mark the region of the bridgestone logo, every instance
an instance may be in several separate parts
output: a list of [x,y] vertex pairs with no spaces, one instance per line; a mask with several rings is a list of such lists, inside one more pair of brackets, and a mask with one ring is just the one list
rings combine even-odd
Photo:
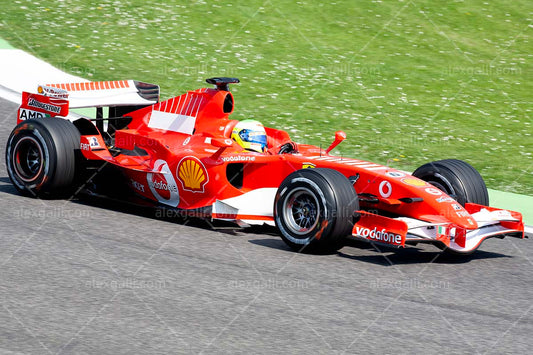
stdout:
[[150,187],[160,190],[168,191],[172,191],[177,192],[178,190],[176,186],[170,186],[160,181],[155,183],[151,181],[148,181]]
[[49,112],[60,113],[61,109],[61,107],[57,106],[51,104],[43,103],[32,98],[30,98],[28,102],[28,106],[30,106],[38,108],[45,110]]
[[374,240],[380,242],[398,245],[401,245],[402,239],[401,235],[388,232],[384,229],[378,231],[376,227],[372,230],[364,227],[356,227],[356,235],[369,239]]

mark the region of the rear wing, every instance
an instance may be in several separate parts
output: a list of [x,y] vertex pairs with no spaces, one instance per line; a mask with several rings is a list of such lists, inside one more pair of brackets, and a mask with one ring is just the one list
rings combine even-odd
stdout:
[[114,106],[147,105],[153,104],[159,102],[159,86],[157,85],[131,80],[121,80],[119,81],[85,82],[79,83],[49,84],[45,87],[60,89],[67,92],[70,108],[80,108],[93,107]]
[[158,85],[151,84],[132,80],[121,80],[119,81],[85,82],[41,85],[38,86],[38,93],[33,93],[23,92],[22,97],[22,103],[19,109],[18,116],[18,121],[33,118],[61,116],[66,117],[71,109],[75,108],[104,107],[131,106],[145,106],[154,104],[159,102],[159,98],[160,90]]

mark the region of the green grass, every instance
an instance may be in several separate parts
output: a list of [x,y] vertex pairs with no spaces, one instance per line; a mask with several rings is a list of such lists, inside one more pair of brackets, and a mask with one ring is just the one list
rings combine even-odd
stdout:
[[468,161],[480,171],[490,188],[524,194],[533,195],[533,146],[531,114],[531,95],[533,91],[530,1],[487,1],[338,1],[334,3],[267,1],[167,1],[163,3],[148,0],[116,1],[102,0],[89,5],[80,0],[50,1],[19,1],[3,3],[0,37],[64,70],[93,80],[134,79],[160,84],[164,99],[203,86],[205,78],[213,76],[234,76],[241,79],[241,84],[233,86],[236,103],[235,119],[256,118],[268,125],[287,129],[296,141],[326,146],[331,142],[335,130],[343,129],[349,138],[336,149],[338,154],[361,158],[409,170],[434,159],[456,158]]

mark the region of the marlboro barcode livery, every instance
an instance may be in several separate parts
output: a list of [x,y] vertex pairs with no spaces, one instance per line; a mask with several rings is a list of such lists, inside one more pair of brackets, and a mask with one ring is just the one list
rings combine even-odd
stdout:
[[[294,143],[286,131],[264,126],[256,120],[235,121],[229,118],[234,108],[234,100],[228,85],[240,82],[234,78],[212,78],[207,80],[215,88],[202,88],[159,103],[159,86],[131,80],[89,83],[51,84],[39,86],[36,93],[23,93],[23,101],[18,112],[18,123],[7,141],[6,160],[10,180],[20,192],[37,196],[62,196],[80,190],[91,194],[110,195],[176,210],[188,216],[234,221],[240,224],[269,224],[277,226],[284,241],[296,251],[321,251],[338,249],[347,235],[398,248],[426,242],[457,253],[468,254],[475,250],[489,237],[525,237],[521,213],[488,207],[488,194],[483,179],[473,167],[462,161],[451,159],[427,163],[410,174],[367,161],[330,155],[331,150],[347,138],[343,131],[338,131],[332,144],[324,150],[316,146]],[[84,107],[95,108],[94,118],[87,118],[70,110]]]

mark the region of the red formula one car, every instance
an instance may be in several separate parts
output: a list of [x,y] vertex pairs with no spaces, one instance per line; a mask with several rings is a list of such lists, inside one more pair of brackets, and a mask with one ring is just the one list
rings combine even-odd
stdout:
[[[295,250],[331,250],[339,247],[342,239],[348,235],[396,247],[428,243],[459,253],[470,254],[488,237],[525,237],[521,213],[488,207],[488,194],[483,179],[472,166],[460,160],[443,160],[425,164],[411,174],[378,164],[329,154],[346,136],[339,131],[328,149],[293,142],[286,131],[266,127],[267,149],[261,153],[245,150],[229,137],[238,121],[228,119],[234,108],[234,99],[227,86],[240,81],[233,78],[211,78],[206,81],[216,88],[202,88],[159,103],[159,86],[133,81],[98,82],[39,86],[38,93],[23,93],[23,101],[18,112],[18,123],[7,141],[6,159],[9,178],[20,192],[43,196],[63,195],[80,187],[98,192],[128,187],[131,194],[154,204],[168,206],[191,215],[250,224],[276,224],[284,241]],[[90,119],[71,113],[70,108],[96,107],[96,118]],[[114,171],[120,174],[101,175],[105,171]]]

